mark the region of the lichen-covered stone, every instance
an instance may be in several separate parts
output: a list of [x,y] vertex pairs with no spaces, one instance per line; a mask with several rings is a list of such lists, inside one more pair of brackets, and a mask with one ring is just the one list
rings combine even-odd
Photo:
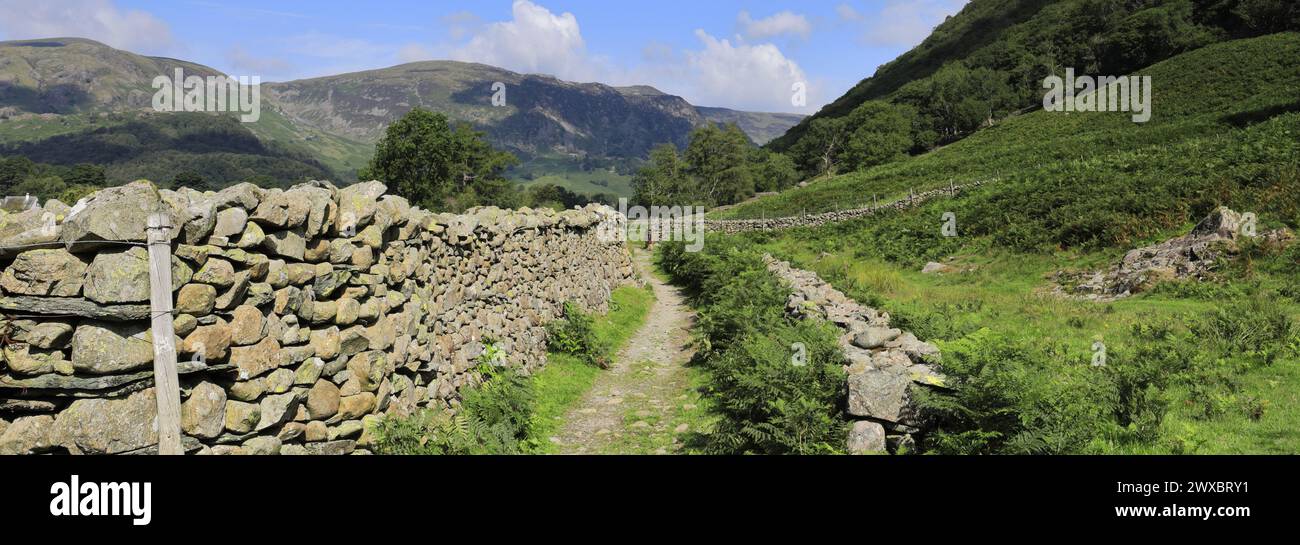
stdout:
[[151,365],[154,357],[152,332],[147,322],[110,322],[88,321],[78,326],[73,335],[71,345],[72,366],[79,372],[93,374],[105,374],[126,372]]
[[192,390],[189,398],[181,406],[181,426],[184,433],[197,437],[208,439],[217,437],[223,431],[225,419],[227,396],[225,390],[218,386],[209,382],[202,382]]
[[341,400],[338,387],[329,381],[319,379],[309,391],[306,406],[312,419],[318,420],[331,417],[338,412]]
[[211,313],[214,307],[217,294],[216,288],[212,285],[197,283],[183,285],[177,295],[175,304],[177,312],[199,316],[203,316]]
[[28,295],[71,297],[79,296],[82,289],[87,263],[80,258],[62,249],[35,249],[22,252],[0,275],[0,287],[9,293]]
[[131,395],[124,399],[80,399],[58,414],[50,432],[50,441],[76,453],[89,454],[111,454],[131,451],[157,444],[157,403],[153,387]]

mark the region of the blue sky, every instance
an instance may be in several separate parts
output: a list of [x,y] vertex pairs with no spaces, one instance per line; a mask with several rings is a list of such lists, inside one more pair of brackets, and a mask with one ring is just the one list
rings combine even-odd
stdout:
[[[946,16],[960,10],[967,0],[834,0],[801,2],[772,0],[524,0],[432,1],[402,0],[341,1],[199,0],[5,0],[0,40],[73,35],[91,38],[138,53],[176,57],[212,66],[233,75],[257,75],[269,82],[385,67],[418,60],[449,59],[482,62],[521,72],[550,74],[571,81],[597,81],[617,85],[646,84],[686,98],[694,104],[752,110],[811,113],[923,39]],[[795,82],[807,87],[806,105],[801,107],[791,101]]]

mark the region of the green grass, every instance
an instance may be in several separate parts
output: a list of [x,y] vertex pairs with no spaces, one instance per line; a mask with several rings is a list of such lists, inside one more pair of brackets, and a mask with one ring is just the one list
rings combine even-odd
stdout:
[[[1101,339],[1111,351],[1131,349],[1146,341],[1133,337],[1134,326],[1166,322],[1187,323],[1228,303],[1226,296],[1186,297],[1161,290],[1108,303],[1064,299],[1051,295],[1048,273],[1065,268],[1103,268],[1117,253],[1032,255],[1010,252],[961,252],[948,265],[965,271],[923,276],[915,267],[878,259],[856,258],[852,249],[828,254],[810,248],[805,235],[772,237],[756,246],[819,274],[851,297],[890,312],[897,324],[942,347],[980,329],[1025,340],[1037,349],[1065,348],[1057,356],[1060,366],[1087,367],[1092,343]],[[1156,442],[1142,443],[1115,437],[1098,437],[1087,451],[1104,453],[1289,454],[1300,453],[1300,357],[1293,354],[1268,366],[1251,367],[1231,380],[1229,387],[1213,390],[1222,413],[1206,418],[1202,406],[1184,385],[1171,386],[1162,395],[1171,404]],[[1277,290],[1295,281],[1290,274],[1258,271],[1246,281],[1234,266],[1223,271],[1224,279],[1208,287]],[[1213,352],[1215,339],[1198,338],[1195,352]],[[1300,320],[1300,304],[1293,300],[1281,300],[1293,318]],[[1262,417],[1252,420],[1247,409],[1252,402],[1262,404]]]
[[[572,355],[551,353],[546,366],[532,378],[536,394],[536,404],[530,428],[530,445],[535,453],[556,453],[559,448],[548,439],[558,432],[563,423],[562,418],[593,385],[600,372],[598,368]],[[633,286],[623,286],[613,291],[610,313],[596,317],[594,326],[597,337],[617,352],[643,324],[654,301],[653,291]]]
[[599,194],[611,195],[616,198],[632,196],[631,175],[625,172],[629,167],[624,165],[612,171],[608,168],[593,168],[589,170],[582,170],[579,160],[565,156],[543,155],[526,161],[507,172],[506,176],[517,184],[525,188],[537,185],[548,184],[559,186],[581,195],[592,196]]
[[[909,189],[922,190],[995,178],[1016,191],[1042,191],[1046,181],[1083,195],[1099,183],[1137,185],[1131,192],[1142,198],[1165,197],[1154,193],[1177,181],[1192,188],[1220,177],[1260,176],[1252,172],[1226,170],[1212,154],[1227,143],[1220,137],[1279,114],[1300,110],[1294,90],[1300,85],[1300,33],[1280,33],[1264,37],[1213,44],[1140,70],[1139,75],[1153,77],[1152,119],[1143,125],[1131,122],[1128,113],[1060,113],[1039,111],[1011,118],[960,141],[927,154],[839,176],[827,178],[715,214],[719,218],[778,217],[859,207],[871,203],[874,194],[883,202],[906,195]],[[1015,224],[1016,216],[1003,212],[994,218]],[[1146,181],[1140,174],[1154,172],[1164,177]],[[1008,190],[992,187],[979,192],[986,195]],[[1233,151],[1247,161],[1252,150]],[[1085,198],[1050,195],[1065,202]],[[1294,143],[1298,138],[1292,131],[1286,136]],[[1169,148],[1182,144],[1176,154]],[[1151,169],[1151,162],[1165,163]]]

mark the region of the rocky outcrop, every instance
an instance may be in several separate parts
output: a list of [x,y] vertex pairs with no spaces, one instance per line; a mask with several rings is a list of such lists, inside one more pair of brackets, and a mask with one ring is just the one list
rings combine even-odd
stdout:
[[912,393],[918,388],[946,388],[946,379],[939,370],[940,354],[938,348],[917,338],[911,333],[890,327],[889,314],[861,305],[819,278],[816,273],[794,268],[789,263],[764,255],[768,270],[791,288],[786,307],[787,314],[803,319],[818,319],[830,322],[843,331],[838,342],[846,361],[848,412],[854,419],[847,442],[850,453],[897,451],[902,447],[915,444],[915,435],[924,432],[927,422],[924,414],[912,401]]
[[611,291],[633,275],[625,245],[597,235],[601,222],[619,221],[614,210],[595,206],[565,211],[482,208],[460,215],[430,213],[410,205],[376,181],[338,188],[326,182],[308,182],[283,191],[241,184],[216,192],[160,190],[146,180],[102,191],[70,208],[58,203],[0,216],[0,301],[0,324],[9,329],[0,359],[0,453],[142,453],[157,448],[147,249],[143,248],[145,219],[153,211],[169,213],[173,226],[173,316],[182,394],[181,424],[187,451],[205,453],[298,453],[341,454],[365,451],[356,443],[379,415],[455,405],[462,387],[478,382],[477,363],[489,343],[505,355],[504,363],[528,373],[545,363],[545,324],[559,316],[567,300],[597,312],[606,306]]
[[709,220],[705,220],[705,228],[710,231],[732,234],[751,231],[779,230],[800,227],[815,227],[826,224],[873,216],[884,212],[906,210],[920,205],[934,198],[951,197],[986,184],[998,181],[994,179],[977,181],[966,184],[944,188],[940,188],[911,194],[906,198],[875,206],[814,214],[763,219]]
[[[1224,259],[1237,255],[1241,241],[1249,236],[1243,228],[1243,216],[1227,207],[1220,207],[1201,221],[1189,234],[1127,252],[1120,262],[1106,272],[1058,273],[1055,279],[1058,284],[1057,293],[1086,299],[1102,301],[1118,299],[1147,290],[1160,282],[1174,280],[1207,280]],[[1259,234],[1259,239],[1268,244],[1288,244],[1294,236],[1284,229]]]

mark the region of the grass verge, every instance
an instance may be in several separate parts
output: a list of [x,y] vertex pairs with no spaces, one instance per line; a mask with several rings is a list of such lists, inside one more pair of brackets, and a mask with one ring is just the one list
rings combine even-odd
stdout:
[[[534,413],[530,424],[528,445],[530,452],[543,454],[556,452],[559,448],[549,440],[563,425],[563,417],[592,386],[601,370],[575,355],[551,352],[548,356],[548,365],[532,377],[536,395]],[[632,286],[624,286],[613,291],[610,313],[595,318],[594,331],[601,343],[617,352],[643,324],[655,299],[652,291]]]

